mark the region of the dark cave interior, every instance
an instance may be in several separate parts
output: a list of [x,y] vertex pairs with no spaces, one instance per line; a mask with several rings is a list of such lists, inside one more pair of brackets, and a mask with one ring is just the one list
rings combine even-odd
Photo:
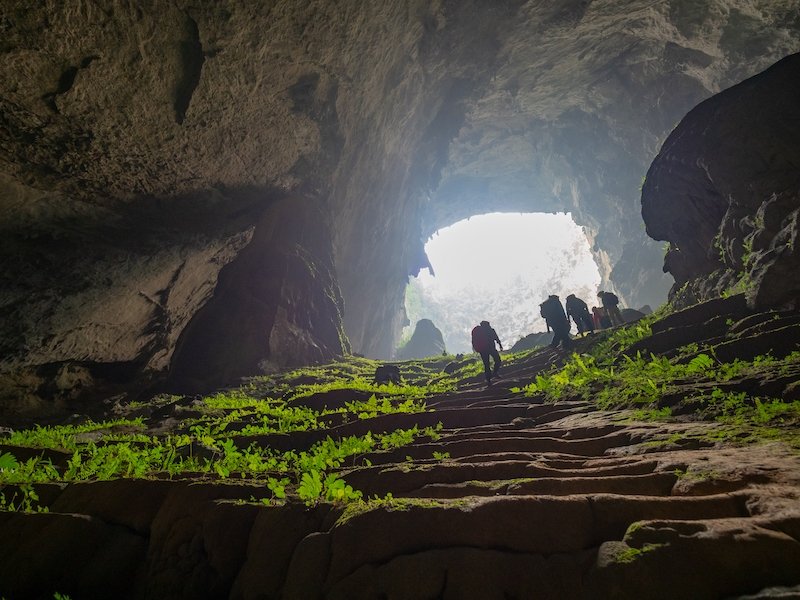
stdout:
[[[739,597],[771,585],[800,585],[797,439],[800,248],[800,0],[689,0],[633,1],[458,0],[213,2],[5,2],[0,7],[0,493],[0,594],[44,599],[60,588],[81,597],[184,598],[439,597],[530,597],[539,584],[546,597],[682,597]],[[575,340],[579,361],[549,348],[509,355],[503,382],[493,388],[475,358],[446,356],[408,363],[395,395],[370,380],[377,364],[391,356],[407,318],[403,302],[409,278],[430,264],[423,245],[435,232],[466,218],[495,212],[569,214],[584,231],[604,289],[613,290],[626,307],[670,305],[635,326]],[[116,434],[166,460],[139,473],[133,461],[124,476],[88,474],[85,451],[117,446]],[[68,438],[31,446],[13,441],[29,427],[56,423],[71,429]],[[743,414],[777,447],[740,446]],[[34,481],[7,478],[47,461],[50,474]],[[56,569],[40,540],[71,557]],[[561,389],[557,373],[597,378]],[[86,423],[114,417],[125,421],[101,429]],[[619,404],[609,402],[604,386],[618,390]],[[343,440],[359,450],[338,456]],[[623,421],[612,412],[637,409]]]

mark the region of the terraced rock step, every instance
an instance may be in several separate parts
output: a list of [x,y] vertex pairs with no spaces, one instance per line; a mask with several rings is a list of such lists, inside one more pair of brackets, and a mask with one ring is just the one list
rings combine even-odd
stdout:
[[512,482],[505,480],[488,481],[478,480],[470,480],[463,483],[453,484],[441,483],[427,484],[407,494],[410,497],[445,498],[457,498],[467,496],[522,495],[554,495],[595,494],[660,495],[669,495],[677,479],[673,473],[657,473],[644,475],[624,476],[574,477],[551,477],[539,479],[530,479]]
[[[737,447],[716,441],[721,426],[712,422],[637,423],[629,411],[600,411],[588,401],[549,402],[510,391],[516,378],[528,380],[565,357],[547,349],[507,372],[498,384],[487,388],[476,376],[459,390],[425,399],[428,412],[389,414],[350,420],[327,414],[322,429],[234,437],[236,445],[302,453],[318,442],[416,428],[431,431],[400,447],[354,455],[338,473],[346,483],[364,494],[364,500],[349,505],[276,500],[262,479],[219,479],[202,473],[182,473],[172,479],[135,479],[38,485],[35,490],[50,513],[0,513],[0,593],[13,597],[50,597],[54,586],[76,597],[230,599],[382,598],[403,599],[436,598],[681,599],[742,597],[772,586],[800,586],[800,457],[782,444]],[[341,408],[354,398],[339,389],[300,397],[294,406]],[[176,422],[174,403],[153,418],[152,431],[189,431],[189,424]],[[68,452],[17,450],[20,459],[44,455],[60,467],[72,458]],[[694,329],[695,314],[679,314],[672,319],[681,336]],[[791,371],[776,369],[777,390],[790,389]],[[249,423],[229,407],[230,431],[240,431]],[[180,448],[185,453],[210,452],[197,440]],[[671,328],[665,328],[653,344],[668,344]],[[760,323],[754,320],[739,329],[749,332]],[[781,597],[766,591],[760,598]],[[5,493],[22,492],[10,485]]]

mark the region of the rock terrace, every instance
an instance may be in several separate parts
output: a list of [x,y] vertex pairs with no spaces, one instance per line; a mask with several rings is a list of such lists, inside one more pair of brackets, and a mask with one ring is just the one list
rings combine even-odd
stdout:
[[[468,376],[454,389],[427,397],[427,412],[377,415],[343,422],[333,414],[325,428],[289,433],[248,434],[242,421],[229,422],[236,445],[308,450],[321,440],[387,434],[413,426],[430,432],[386,450],[374,449],[351,457],[337,470],[344,482],[363,493],[363,500],[344,504],[275,499],[263,480],[185,473],[173,478],[125,479],[35,486],[48,513],[1,513],[4,536],[0,546],[0,592],[16,597],[39,597],[58,590],[88,597],[108,595],[120,598],[744,598],[767,588],[800,590],[800,454],[778,438],[753,445],[737,443],[723,422],[678,417],[653,421],[630,409],[599,410],[595,399],[548,401],[540,394],[524,395],[518,389],[568,358],[562,353],[543,348],[509,360],[497,385],[486,387],[477,375]],[[627,353],[648,347],[658,355],[674,354],[688,343],[719,350],[739,338],[753,345],[794,324],[797,316],[751,313],[740,296],[721,306],[701,305],[663,317]],[[162,404],[117,409],[147,416],[151,431],[180,433],[201,405],[189,398]],[[727,382],[730,390],[769,386],[771,397],[797,398],[797,374],[775,364],[757,377],[736,377]],[[360,398],[358,392],[339,389],[294,398],[295,408],[337,408]],[[708,317],[717,313],[735,321],[729,341],[705,346],[715,336]],[[700,381],[679,383],[659,403],[676,406],[704,384]],[[603,335],[577,340],[579,351],[589,351]],[[400,363],[406,377],[419,377],[415,363]],[[52,463],[63,465],[70,457],[51,450]],[[795,341],[776,357],[798,349]],[[758,598],[783,597],[775,590]],[[294,377],[294,386],[312,382]],[[676,360],[692,360],[684,351]]]

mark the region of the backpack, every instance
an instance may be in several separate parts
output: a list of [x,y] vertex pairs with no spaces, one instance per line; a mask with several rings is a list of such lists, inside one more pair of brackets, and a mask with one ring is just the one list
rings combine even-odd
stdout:
[[481,325],[477,325],[472,330],[471,334],[472,346],[475,351],[479,353],[486,352],[489,350],[489,342],[487,333]]
[[612,306],[617,306],[619,302],[618,298],[615,294],[610,292],[605,292],[603,299],[603,303]]
[[542,317],[549,321],[555,318],[557,310],[553,298],[549,298],[540,304],[540,313]]

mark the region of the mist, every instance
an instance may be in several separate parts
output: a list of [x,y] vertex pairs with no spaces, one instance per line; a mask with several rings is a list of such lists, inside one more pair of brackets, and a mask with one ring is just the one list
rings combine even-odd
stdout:
[[507,349],[528,333],[544,331],[546,327],[537,307],[549,294],[557,294],[562,300],[572,292],[592,306],[601,279],[585,234],[568,213],[491,213],[470,218],[438,231],[425,245],[435,276],[425,269],[409,282],[406,293],[406,310],[410,323],[403,335],[406,340],[419,318],[430,318],[442,332],[447,349],[451,353],[470,352],[470,330],[482,320],[490,320]]

